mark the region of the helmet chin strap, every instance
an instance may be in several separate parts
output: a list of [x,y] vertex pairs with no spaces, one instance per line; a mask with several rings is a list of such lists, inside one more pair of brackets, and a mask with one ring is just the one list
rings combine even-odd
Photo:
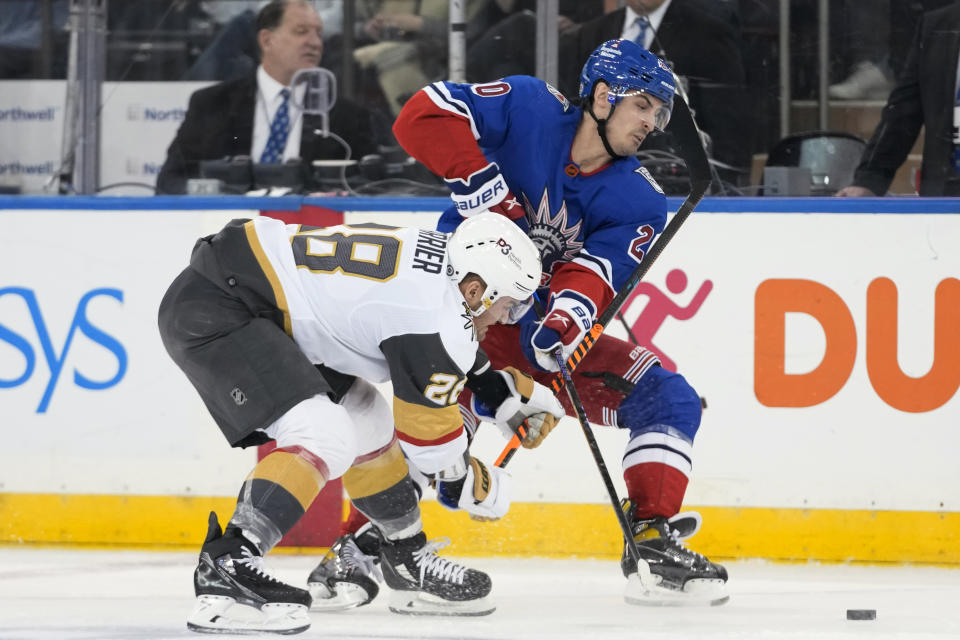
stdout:
[[616,107],[616,103],[612,103],[610,111],[607,117],[603,119],[598,118],[593,111],[593,101],[591,98],[587,106],[587,111],[591,117],[595,120],[599,136],[606,152],[615,160],[625,157],[615,152],[610,145],[606,133],[606,125],[613,113]]

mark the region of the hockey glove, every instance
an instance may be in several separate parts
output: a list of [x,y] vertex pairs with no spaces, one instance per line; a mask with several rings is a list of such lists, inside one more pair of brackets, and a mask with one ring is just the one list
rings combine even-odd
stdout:
[[504,379],[510,394],[497,409],[494,415],[494,421],[508,439],[514,435],[521,424],[526,423],[526,433],[521,442],[524,447],[530,449],[538,447],[560,419],[566,414],[563,407],[549,388],[536,382],[533,378],[512,367],[508,367],[498,372]]
[[[525,355],[538,366],[547,371],[558,371],[559,367],[553,354],[557,347],[561,347],[564,360],[568,358],[592,326],[593,314],[591,309],[577,297],[565,293],[555,297],[544,319],[539,324],[527,325],[533,329],[528,343],[524,340]],[[531,331],[528,327],[527,332]]]
[[503,215],[513,220],[524,216],[524,208],[508,187],[496,163],[490,163],[485,167],[473,173],[465,179],[458,178],[444,179],[451,192],[451,198],[461,216],[467,218],[487,210]]
[[480,521],[491,521],[500,519],[508,511],[510,504],[509,490],[511,477],[508,472],[498,467],[489,467],[471,456],[465,477],[455,481],[437,483],[437,498],[441,505],[452,510],[461,509],[469,513],[472,519]]

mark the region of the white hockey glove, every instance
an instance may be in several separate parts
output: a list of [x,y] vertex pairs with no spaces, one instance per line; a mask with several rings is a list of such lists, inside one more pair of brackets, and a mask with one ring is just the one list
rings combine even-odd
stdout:
[[553,301],[546,315],[531,336],[531,344],[537,365],[547,371],[558,371],[559,367],[553,354],[557,347],[561,347],[564,360],[566,360],[579,344],[593,324],[593,313],[590,307],[578,298],[567,295],[558,295]]
[[524,447],[530,449],[537,447],[565,414],[563,407],[549,388],[536,382],[533,378],[512,367],[508,367],[497,372],[504,378],[511,395],[495,410],[494,421],[508,440],[517,432],[517,428],[525,421],[527,432],[521,442]]
[[441,505],[452,510],[462,509],[468,513],[472,519],[479,521],[492,521],[500,519],[508,511],[510,504],[510,474],[499,467],[489,467],[471,456],[465,477],[459,480],[449,482],[443,481],[437,482],[437,498]]

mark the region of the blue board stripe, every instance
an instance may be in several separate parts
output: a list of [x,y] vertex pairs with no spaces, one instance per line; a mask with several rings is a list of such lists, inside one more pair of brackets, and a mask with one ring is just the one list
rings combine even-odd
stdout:
[[[130,197],[0,195],[0,209],[95,210],[128,210],[132,211],[153,210],[273,210],[296,211],[303,205],[319,206],[342,211],[424,211],[441,212],[450,205],[450,199],[443,197],[318,197],[296,196],[270,197],[220,196],[176,196]],[[924,198],[896,197],[874,198],[777,198],[746,197],[742,198],[703,198],[695,213],[785,213],[800,214],[823,213],[848,214],[937,214],[960,213],[960,198]],[[684,198],[672,197],[667,199],[669,211],[677,211]]]

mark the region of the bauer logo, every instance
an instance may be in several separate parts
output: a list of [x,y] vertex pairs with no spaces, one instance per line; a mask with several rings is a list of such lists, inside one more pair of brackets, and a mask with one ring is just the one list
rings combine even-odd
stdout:
[[[50,326],[41,308],[41,302],[36,292],[29,288],[7,287],[0,290],[0,344],[3,352],[19,353],[21,361],[14,357],[5,357],[0,363],[0,390],[20,387],[36,376],[48,376],[35,413],[45,413],[51,404],[71,349],[82,341],[91,341],[107,352],[106,358],[114,360],[108,375],[88,376],[90,362],[72,360],[72,383],[79,388],[90,390],[103,390],[117,385],[124,377],[127,367],[127,353],[120,341],[108,333],[102,325],[91,317],[104,309],[104,303],[99,300],[106,297],[123,304],[123,291],[111,288],[91,289],[80,298],[69,326],[64,333],[63,327]],[[40,358],[45,359],[46,371],[37,366]]]
[[132,104],[127,106],[127,118],[129,121],[164,122],[182,122],[186,114],[186,110],[180,107],[170,108],[160,108],[148,106],[144,106],[140,104]]

